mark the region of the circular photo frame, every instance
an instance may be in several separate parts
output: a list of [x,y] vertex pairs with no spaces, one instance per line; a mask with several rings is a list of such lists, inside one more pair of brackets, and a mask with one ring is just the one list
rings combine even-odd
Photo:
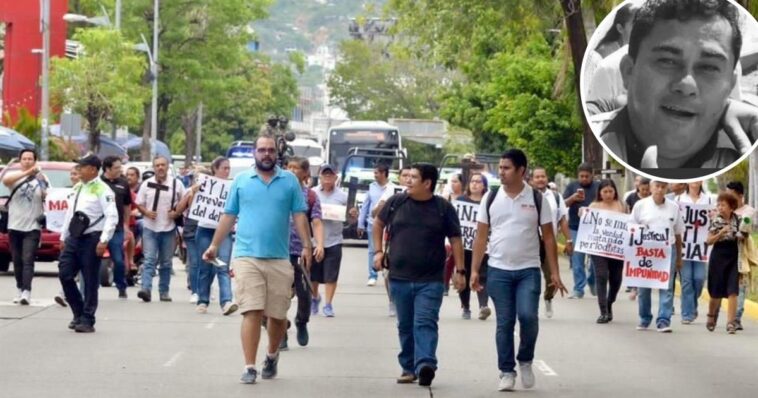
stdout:
[[607,153],[626,168],[647,178],[670,182],[688,182],[714,177],[729,170],[745,159],[758,145],[758,21],[734,0],[627,0],[610,12],[593,33],[584,56],[580,80],[583,111],[594,134]]

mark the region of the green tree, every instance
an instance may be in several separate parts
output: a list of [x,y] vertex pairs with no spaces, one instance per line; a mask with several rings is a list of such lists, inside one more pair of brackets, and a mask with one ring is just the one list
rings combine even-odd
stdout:
[[87,122],[89,133],[89,149],[95,153],[99,151],[101,130],[109,123],[120,125],[127,125],[138,122],[141,116],[142,105],[147,97],[147,92],[141,83],[142,75],[146,66],[144,60],[134,52],[132,44],[123,39],[120,33],[110,29],[92,28],[77,31],[74,38],[83,45],[84,51],[77,59],[57,58],[52,61],[50,90],[53,103],[62,108],[68,108],[83,115]]
[[431,118],[438,112],[438,90],[445,75],[425,65],[409,53],[400,48],[390,48],[378,43],[369,43],[358,40],[346,40],[341,43],[340,50],[342,61],[338,63],[327,83],[331,93],[332,104],[342,107],[352,119],[384,120],[391,118]]

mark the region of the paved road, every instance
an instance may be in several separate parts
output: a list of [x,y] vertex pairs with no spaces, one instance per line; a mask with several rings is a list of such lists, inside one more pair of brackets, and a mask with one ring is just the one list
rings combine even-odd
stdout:
[[[311,342],[307,348],[298,347],[291,332],[291,349],[281,355],[279,378],[252,386],[237,384],[243,365],[239,341],[239,315],[224,317],[216,304],[207,315],[195,314],[183,282],[185,275],[179,262],[172,284],[174,303],[141,303],[131,288],[129,301],[117,301],[115,288],[102,289],[96,334],[84,335],[74,333],[65,328],[71,317],[69,310],[53,304],[51,299],[59,288],[58,280],[51,276],[34,278],[34,306],[18,307],[8,302],[15,288],[11,274],[0,276],[0,397],[9,397],[218,397],[255,396],[298,397],[495,397],[498,377],[494,344],[495,321],[461,320],[457,296],[446,298],[441,312],[439,353],[440,369],[431,389],[394,383],[400,371],[396,361],[398,346],[394,319],[387,316],[387,302],[383,287],[365,287],[365,248],[348,248],[345,253],[340,287],[335,302],[336,318],[315,317],[310,324]],[[677,397],[754,396],[758,390],[758,322],[745,321],[746,332],[731,336],[725,333],[723,320],[714,334],[706,331],[703,318],[691,326],[680,325],[675,317],[673,334],[636,331],[636,304],[624,296],[615,308],[615,321],[608,325],[596,325],[596,302],[588,297],[582,300],[556,299],[554,319],[542,319],[536,358],[537,387],[528,393],[531,397],[608,397],[673,396]],[[40,270],[55,270],[54,264],[42,264]],[[563,259],[564,281],[571,278]]]

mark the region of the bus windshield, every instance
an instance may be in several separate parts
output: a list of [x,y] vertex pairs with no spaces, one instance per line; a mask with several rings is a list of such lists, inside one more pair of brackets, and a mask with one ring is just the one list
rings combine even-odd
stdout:
[[[341,171],[345,163],[353,148],[368,149],[368,152],[363,151],[362,153],[372,154],[370,149],[386,149],[401,150],[400,140],[397,130],[378,130],[358,129],[352,130],[342,129],[330,131],[328,146],[328,159],[329,163],[336,167]],[[379,163],[389,163],[390,159],[381,159],[370,157],[352,157],[346,168],[372,169]],[[399,169],[401,165],[398,160],[394,160],[391,169]],[[384,153],[376,152],[376,156]]]

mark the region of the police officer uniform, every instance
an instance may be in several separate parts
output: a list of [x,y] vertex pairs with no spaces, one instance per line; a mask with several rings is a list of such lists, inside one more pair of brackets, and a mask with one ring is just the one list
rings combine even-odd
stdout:
[[[63,231],[61,237],[64,247],[59,260],[59,276],[66,298],[75,317],[68,327],[80,332],[94,332],[95,314],[98,303],[99,274],[100,260],[96,252],[98,244],[107,245],[114,233],[118,222],[118,213],[115,200],[115,195],[107,183],[96,177],[89,181],[82,181],[74,186],[68,198],[69,206],[65,218]],[[77,163],[82,167],[93,166],[99,171],[102,162],[94,155],[87,155]],[[84,298],[77,287],[75,277],[81,271],[84,282]]]

